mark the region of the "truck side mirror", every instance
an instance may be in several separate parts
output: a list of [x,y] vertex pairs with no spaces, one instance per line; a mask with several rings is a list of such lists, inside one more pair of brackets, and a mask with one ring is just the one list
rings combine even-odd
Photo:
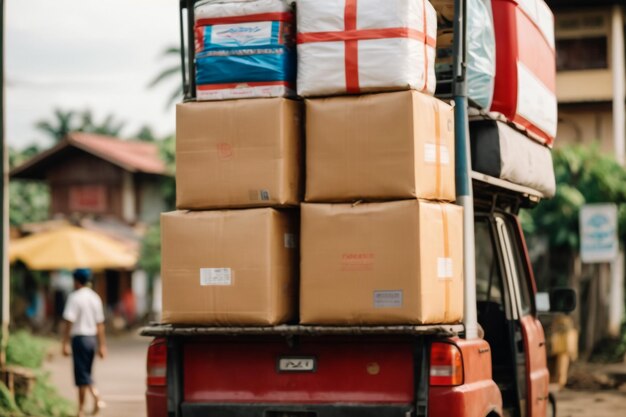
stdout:
[[536,294],[536,307],[539,313],[570,313],[575,310],[577,303],[577,295],[574,289],[568,288],[555,288],[550,291],[550,293],[544,292]]

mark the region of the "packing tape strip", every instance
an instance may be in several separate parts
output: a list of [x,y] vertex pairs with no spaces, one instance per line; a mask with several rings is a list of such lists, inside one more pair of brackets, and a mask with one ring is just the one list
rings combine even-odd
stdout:
[[441,135],[441,118],[440,109],[437,101],[435,101],[433,105],[435,116],[435,152],[436,174],[436,199],[440,199],[442,194],[442,166],[441,143],[442,140]]
[[[345,61],[346,83],[346,92],[355,94],[360,92],[358,49],[358,40],[346,40],[345,45]],[[345,4],[344,17],[345,31],[353,31],[357,29],[357,0],[346,0]]]
[[[426,92],[428,88],[429,75],[428,64],[428,45],[426,41],[424,44],[424,68],[425,72],[424,77],[424,86],[421,91]],[[423,30],[426,37],[428,36],[427,13],[426,0],[422,0],[423,8]]]
[[[445,203],[438,203],[440,206],[442,216],[443,234],[443,246],[444,258],[447,262],[451,257],[450,248],[450,244],[448,210],[448,205]],[[444,322],[448,321],[450,310],[450,289],[451,281],[447,276],[444,283],[445,287],[445,300],[444,304],[445,308],[444,315]],[[452,263],[451,267],[452,273],[452,280],[454,277],[454,266]]]

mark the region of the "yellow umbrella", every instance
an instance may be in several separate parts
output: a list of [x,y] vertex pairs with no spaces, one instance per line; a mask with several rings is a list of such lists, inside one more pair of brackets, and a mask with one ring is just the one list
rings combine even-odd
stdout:
[[137,254],[116,241],[102,234],[73,226],[65,226],[57,229],[35,234],[10,242],[9,247],[9,258],[11,263],[19,260],[25,263],[30,270],[53,270],[86,268],[98,270],[107,269],[130,269],[137,263]]

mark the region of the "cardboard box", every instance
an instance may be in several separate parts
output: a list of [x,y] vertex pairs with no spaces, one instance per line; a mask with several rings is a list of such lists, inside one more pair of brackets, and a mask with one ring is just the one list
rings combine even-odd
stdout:
[[291,206],[299,204],[302,192],[301,179],[301,139],[300,104],[294,101],[280,98],[272,99],[257,99],[180,104],[177,108],[177,176],[177,208],[182,209],[193,209]]
[[409,198],[419,198],[450,201],[455,200],[454,143],[454,117],[453,108],[442,101],[414,91],[306,100],[307,120],[307,169],[306,202],[348,202],[360,200],[393,200]]
[[295,318],[297,259],[297,223],[292,212],[263,208],[245,210],[190,212],[179,211],[163,214],[161,218],[162,240],[163,322],[175,324],[249,325],[272,325],[284,323]]
[[301,276],[300,307],[301,322],[305,324],[361,325],[402,324],[429,324],[456,323],[462,321],[463,305],[463,242],[462,208],[455,205],[414,200],[354,205],[342,204],[302,204]]

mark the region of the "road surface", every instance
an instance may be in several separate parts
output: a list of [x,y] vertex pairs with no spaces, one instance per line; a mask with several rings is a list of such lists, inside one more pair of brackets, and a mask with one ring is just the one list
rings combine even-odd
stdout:
[[[97,386],[108,407],[99,415],[103,417],[145,417],[145,404],[144,400],[145,382],[145,358],[149,339],[133,335],[122,337],[110,337],[108,341],[108,358],[103,361],[96,360],[94,372],[94,378]],[[76,401],[76,392],[73,382],[71,359],[57,354],[46,364],[46,368],[51,374],[51,379],[63,396]],[[92,405],[88,402],[86,410],[91,411]]]

